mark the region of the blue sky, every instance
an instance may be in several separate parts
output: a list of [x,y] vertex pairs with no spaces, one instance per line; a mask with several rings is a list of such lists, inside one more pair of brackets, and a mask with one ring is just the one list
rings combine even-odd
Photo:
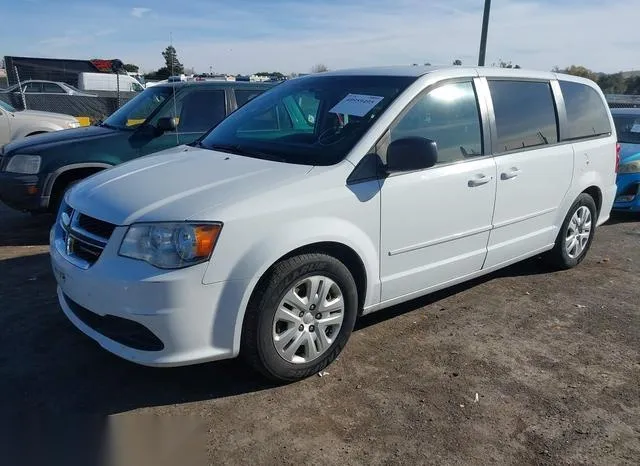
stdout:
[[[198,0],[115,0],[107,1],[85,0],[5,0],[0,19],[0,56],[8,55],[77,58],[117,58],[140,65],[146,72],[162,65],[161,51],[168,45],[171,33],[181,62],[199,72],[210,71],[245,73],[266,70],[306,72],[316,63],[323,63],[333,69],[349,67],[420,63],[447,64],[458,57],[466,64],[476,63],[482,15],[483,0]],[[554,65],[582,64],[598,71],[640,70],[640,36],[636,33],[640,0],[493,0],[487,55],[488,64],[502,58],[529,68],[550,70]]]

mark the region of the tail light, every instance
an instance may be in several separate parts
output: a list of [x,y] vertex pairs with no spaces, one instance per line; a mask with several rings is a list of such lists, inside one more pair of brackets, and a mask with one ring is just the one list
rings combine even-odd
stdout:
[[620,161],[621,146],[620,143],[617,143],[616,146],[616,157],[615,168],[615,172],[618,173]]

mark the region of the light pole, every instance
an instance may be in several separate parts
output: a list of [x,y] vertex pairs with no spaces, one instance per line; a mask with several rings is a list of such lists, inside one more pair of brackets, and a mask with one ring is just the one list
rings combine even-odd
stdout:
[[486,47],[488,30],[488,26],[490,13],[491,0],[485,0],[484,9],[482,29],[479,55],[478,66],[485,66]]

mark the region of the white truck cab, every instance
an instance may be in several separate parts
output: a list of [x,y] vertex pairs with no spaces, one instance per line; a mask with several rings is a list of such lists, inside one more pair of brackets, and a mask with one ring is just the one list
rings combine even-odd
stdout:
[[405,67],[330,72],[287,81],[248,102],[197,142],[141,158],[100,173],[75,186],[67,195],[51,233],[51,254],[62,311],[81,330],[114,354],[147,366],[173,366],[243,356],[262,373],[277,380],[296,380],[318,372],[334,360],[346,343],[357,317],[491,272],[543,252],[557,267],[570,268],[584,260],[597,227],[608,219],[616,190],[617,149],[615,128],[603,94],[592,81],[558,74],[489,68],[438,68]]

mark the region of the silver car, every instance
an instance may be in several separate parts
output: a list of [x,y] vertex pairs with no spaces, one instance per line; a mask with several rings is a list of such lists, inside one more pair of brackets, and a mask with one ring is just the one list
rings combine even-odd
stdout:
[[12,141],[28,136],[60,130],[79,127],[80,124],[77,119],[69,115],[47,112],[31,110],[25,110],[19,111],[3,101],[0,100],[0,147]]
[[3,93],[9,93],[20,94],[20,86],[25,94],[62,94],[89,97],[96,97],[96,94],[88,93],[66,83],[60,82],[41,80],[26,80],[19,85],[16,84],[6,89],[0,91]]

